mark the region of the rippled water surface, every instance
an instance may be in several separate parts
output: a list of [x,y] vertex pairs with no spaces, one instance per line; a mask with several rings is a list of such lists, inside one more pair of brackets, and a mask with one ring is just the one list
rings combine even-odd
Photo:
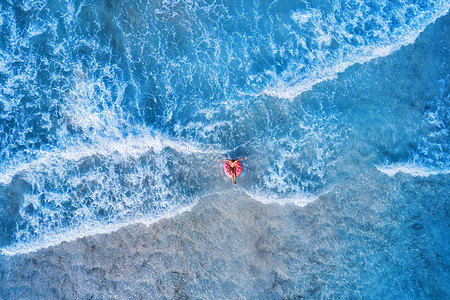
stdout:
[[[27,253],[93,234],[110,232],[129,224],[152,223],[190,209],[203,198],[233,189],[265,204],[295,205],[301,207],[327,197],[360,199],[383,212],[370,215],[375,225],[387,212],[369,187],[388,184],[389,194],[417,206],[417,215],[429,205],[441,207],[435,219],[420,218],[417,224],[437,234],[430,240],[443,247],[444,278],[448,278],[448,237],[448,219],[450,159],[450,100],[449,96],[450,2],[443,0],[415,1],[356,1],[350,0],[304,1],[219,1],[90,1],[86,0],[12,1],[2,0],[0,4],[0,227],[0,246],[4,255]],[[218,159],[244,157],[243,171],[235,188],[223,173]],[[343,218],[359,212],[338,201],[335,209]],[[402,208],[389,206],[389,215],[401,216]],[[423,183],[440,182],[438,190]],[[412,196],[403,192],[403,188],[417,193]],[[355,228],[342,229],[351,233]]]

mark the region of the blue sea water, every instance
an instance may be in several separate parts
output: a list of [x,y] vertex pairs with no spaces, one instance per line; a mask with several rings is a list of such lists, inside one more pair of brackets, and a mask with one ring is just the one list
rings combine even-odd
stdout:
[[[417,215],[429,203],[439,202],[442,214],[419,225],[438,233],[431,242],[446,246],[449,222],[448,218],[450,161],[449,32],[449,1],[389,1],[342,0],[314,1],[249,1],[243,0],[217,1],[93,1],[83,0],[13,1],[1,0],[0,9],[0,246],[4,255],[27,253],[93,234],[110,232],[129,224],[154,222],[190,209],[203,197],[234,189],[266,204],[305,206],[329,195],[354,198],[354,193],[369,203],[374,199],[370,192],[346,182],[364,182],[365,178],[383,178],[399,190],[420,191],[427,182],[441,182],[443,188],[418,195]],[[244,170],[235,188],[223,173],[219,159],[245,157]],[[394,215],[401,221],[401,205],[379,214],[391,222]],[[443,277],[448,278],[448,246],[443,251]],[[334,208],[344,215],[356,212],[343,204]]]

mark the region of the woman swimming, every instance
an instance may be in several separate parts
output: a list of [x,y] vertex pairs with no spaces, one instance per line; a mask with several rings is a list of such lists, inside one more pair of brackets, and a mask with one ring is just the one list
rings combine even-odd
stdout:
[[[225,161],[226,162],[226,166],[228,165],[228,169],[227,167],[225,167],[227,171],[229,169],[230,174],[232,179],[233,184],[236,184],[236,178],[240,173],[240,169],[241,167],[239,162],[239,164],[237,163],[241,160],[244,160],[248,157],[244,157],[244,158],[229,160],[231,159],[222,160],[218,161],[221,162]],[[238,167],[239,169],[239,170],[237,169]],[[228,173],[227,175],[229,175]]]

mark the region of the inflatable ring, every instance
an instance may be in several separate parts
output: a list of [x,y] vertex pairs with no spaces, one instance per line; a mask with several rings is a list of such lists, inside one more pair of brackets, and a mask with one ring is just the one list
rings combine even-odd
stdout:
[[[226,161],[224,165],[224,171],[225,173],[228,177],[232,178],[230,163],[229,161]],[[236,161],[238,162],[235,162],[236,172],[236,177],[240,175],[242,168],[240,161]]]

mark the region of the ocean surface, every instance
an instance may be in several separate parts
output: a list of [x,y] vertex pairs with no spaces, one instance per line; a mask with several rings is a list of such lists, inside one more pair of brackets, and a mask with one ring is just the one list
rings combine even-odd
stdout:
[[[314,268],[314,260],[289,258],[292,269],[285,269],[283,280],[290,283],[282,288],[255,286],[253,292],[229,295],[239,298],[313,297],[425,299],[444,299],[450,296],[450,21],[448,0],[328,0],[324,1],[220,0],[91,1],[87,0],[0,0],[0,248],[4,262],[99,234],[111,234],[129,225],[150,225],[198,210],[211,198],[226,200],[228,193],[238,204],[241,198],[284,216],[285,225],[273,226],[273,238],[283,245],[309,245],[301,251],[305,258],[309,251],[333,255],[334,263]],[[220,159],[247,157],[235,187],[224,173]],[[215,291],[243,289],[216,278]],[[299,224],[305,227],[322,224],[295,242]],[[299,274],[306,274],[316,288],[299,289],[307,280]],[[15,269],[12,262],[9,271],[0,265],[2,281]],[[201,298],[228,296],[212,293],[196,295]],[[0,287],[1,295],[19,295]],[[285,224],[292,216],[291,228]],[[283,234],[292,229],[295,235]]]

